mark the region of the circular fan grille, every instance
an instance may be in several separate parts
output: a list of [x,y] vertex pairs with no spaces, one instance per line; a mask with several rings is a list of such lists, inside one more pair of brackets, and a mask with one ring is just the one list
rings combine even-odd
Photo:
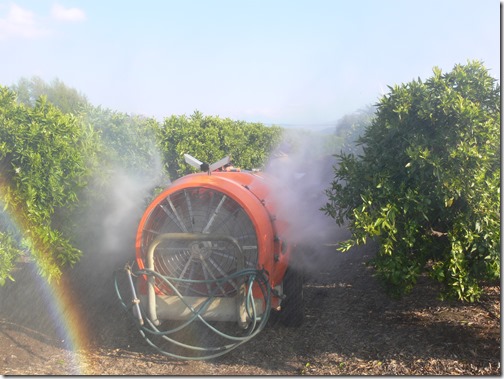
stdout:
[[[245,211],[235,200],[216,190],[199,187],[192,187],[175,192],[169,195],[154,208],[144,226],[142,234],[142,249],[144,257],[151,242],[160,234],[169,233],[205,234],[216,236],[233,237],[229,239],[206,240],[202,239],[190,240],[170,239],[161,243],[155,250],[154,259],[154,270],[163,275],[183,280],[173,282],[178,291],[187,296],[233,296],[238,290],[241,284],[237,278],[224,281],[204,282],[226,277],[242,268],[255,268],[257,263],[257,238],[253,224]],[[168,295],[171,291],[167,284],[158,281],[156,286]],[[188,282],[184,279],[197,280],[201,282]]]

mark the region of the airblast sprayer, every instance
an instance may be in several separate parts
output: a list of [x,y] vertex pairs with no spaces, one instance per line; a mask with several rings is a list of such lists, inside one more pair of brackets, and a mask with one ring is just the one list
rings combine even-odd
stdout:
[[159,352],[168,356],[183,359],[208,359],[220,356],[234,349],[254,337],[265,327],[272,310],[285,325],[299,326],[303,320],[302,293],[302,276],[288,265],[295,247],[285,239],[289,221],[277,218],[269,178],[263,173],[230,168],[228,156],[212,164],[204,163],[185,153],[185,161],[202,172],[180,177],[153,200],[141,218],[136,235],[136,258],[134,263],[115,273],[115,288],[120,301],[147,342]]

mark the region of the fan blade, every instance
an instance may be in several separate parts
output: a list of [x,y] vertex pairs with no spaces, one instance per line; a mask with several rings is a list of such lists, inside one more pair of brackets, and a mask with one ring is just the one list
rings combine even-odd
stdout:
[[230,158],[228,155],[220,160],[210,165],[209,170],[211,172],[221,167],[222,167],[230,162]]
[[184,154],[184,158],[186,163],[198,169],[199,170],[201,169],[201,165],[204,163],[200,161],[188,154]]

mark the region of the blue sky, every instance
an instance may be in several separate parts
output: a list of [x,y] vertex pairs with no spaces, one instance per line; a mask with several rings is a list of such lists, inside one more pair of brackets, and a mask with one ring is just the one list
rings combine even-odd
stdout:
[[254,0],[58,0],[8,0],[0,2],[0,85],[10,86],[23,77],[38,76],[48,82],[56,78],[84,94],[92,104],[131,114],[141,114],[158,118],[191,113],[197,109],[205,114],[267,124],[306,126],[315,128],[334,125],[341,117],[375,102],[393,85],[430,77],[434,65],[446,72],[469,59],[482,60],[493,77],[500,80],[500,0]]

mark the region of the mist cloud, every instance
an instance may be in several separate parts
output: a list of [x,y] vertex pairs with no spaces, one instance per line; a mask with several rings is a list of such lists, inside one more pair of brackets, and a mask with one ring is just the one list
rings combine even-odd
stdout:
[[343,239],[346,229],[338,227],[333,219],[326,215],[320,209],[328,201],[325,192],[334,178],[334,172],[333,167],[336,163],[336,158],[331,154],[323,155],[321,146],[313,140],[307,139],[294,148],[288,140],[284,140],[272,153],[264,172],[272,179],[270,187],[272,200],[275,204],[276,218],[288,223],[287,233],[282,236],[288,244],[298,246],[299,254],[295,254],[290,264],[308,273],[321,269],[320,263],[326,259],[327,249],[323,246],[332,245]]

